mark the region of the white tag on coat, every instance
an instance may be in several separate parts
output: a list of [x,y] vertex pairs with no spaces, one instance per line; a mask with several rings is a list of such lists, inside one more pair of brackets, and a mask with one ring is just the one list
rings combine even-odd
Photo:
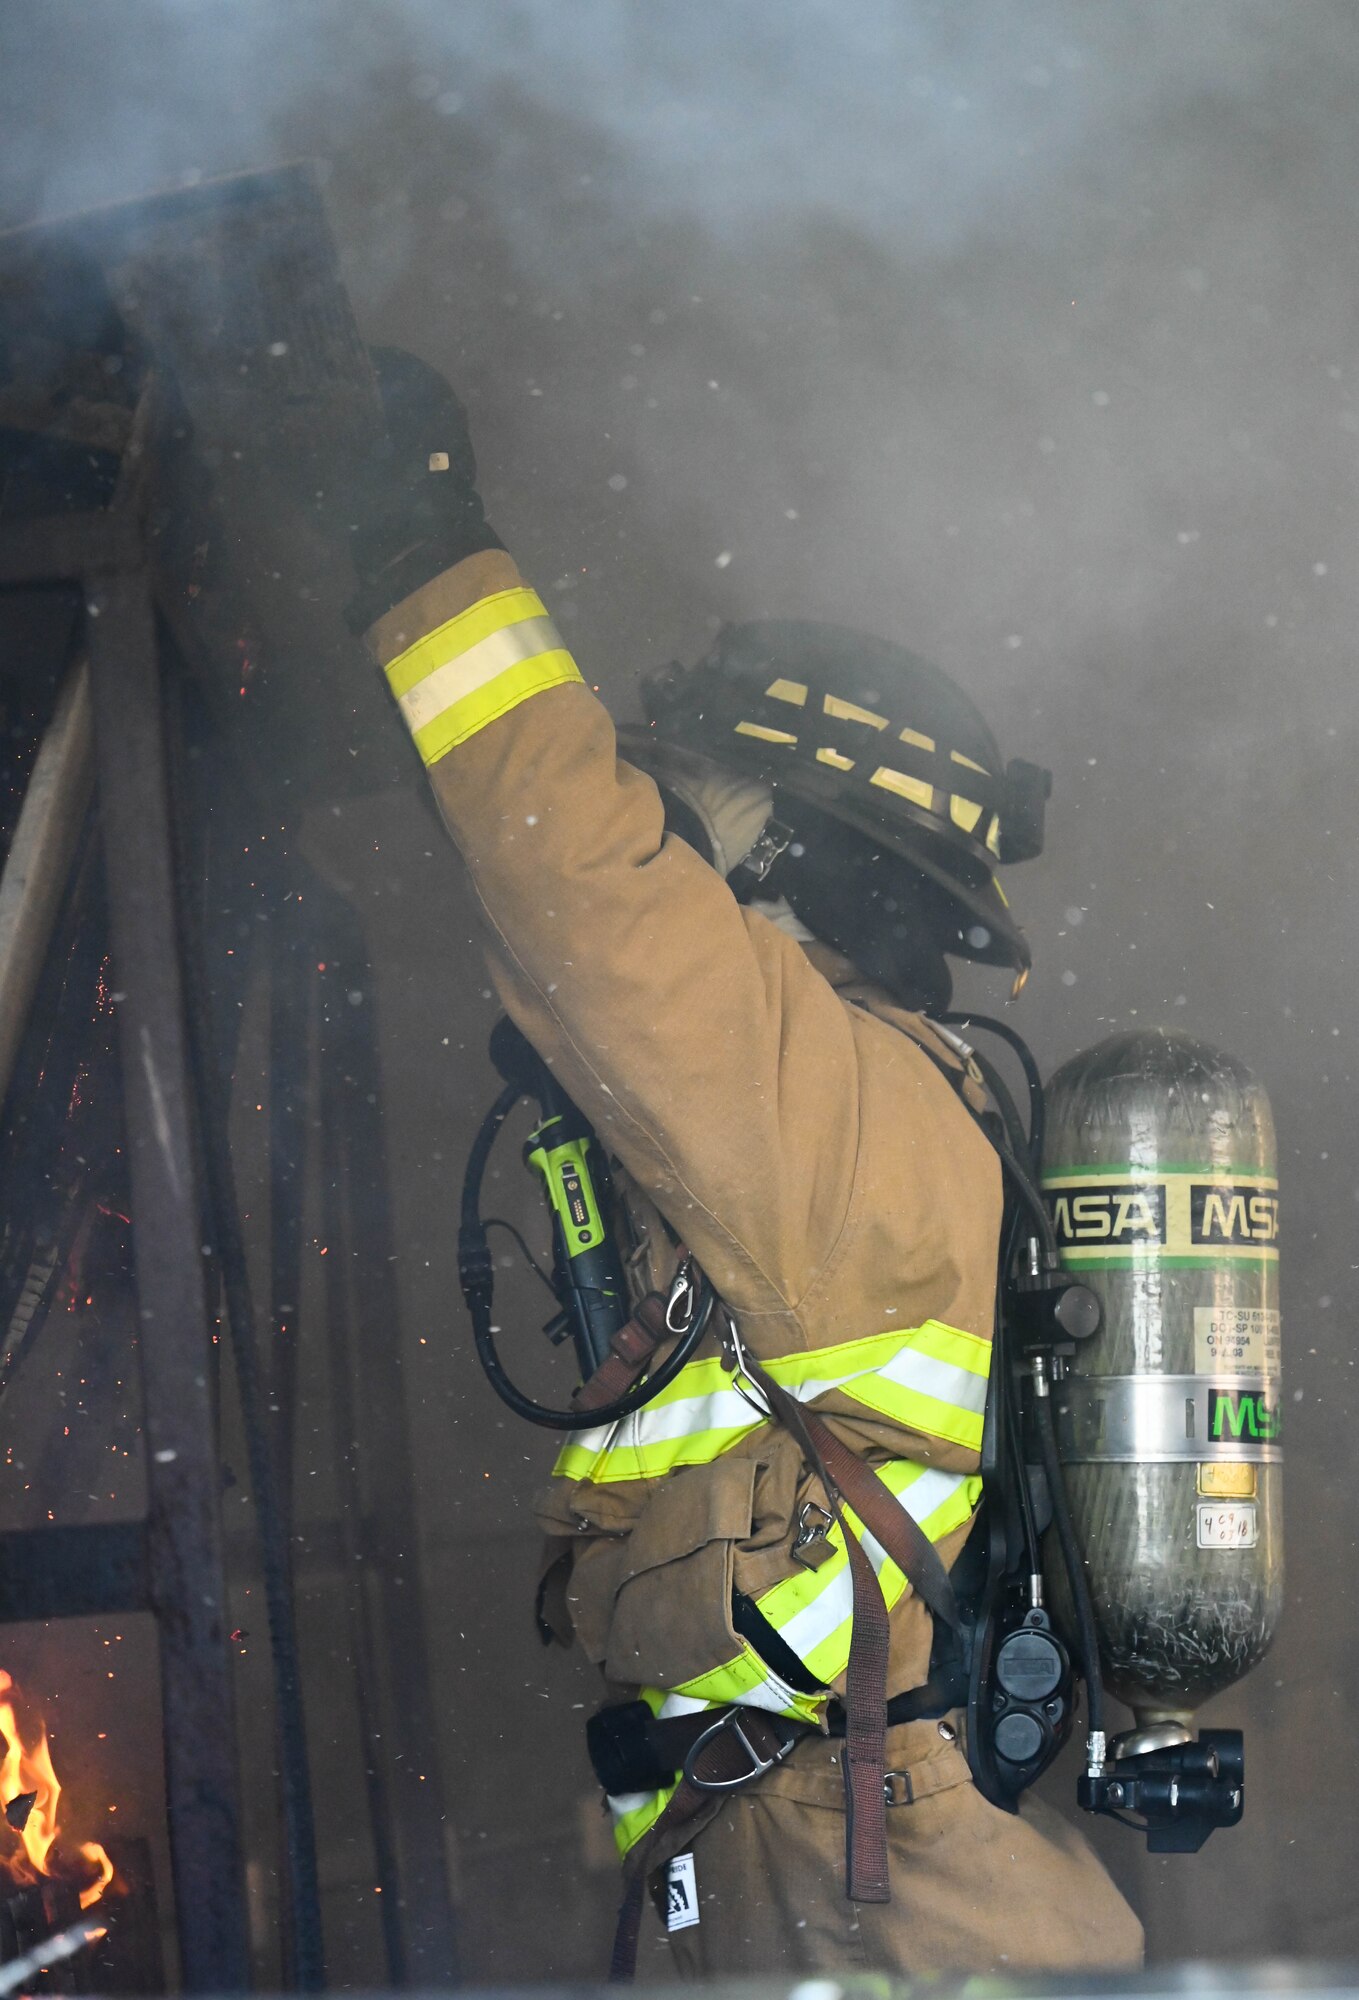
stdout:
[[669,1864],[667,1883],[667,1932],[674,1932],[698,1925],[701,1921],[696,1892],[695,1863],[693,1853],[686,1853],[673,1858]]

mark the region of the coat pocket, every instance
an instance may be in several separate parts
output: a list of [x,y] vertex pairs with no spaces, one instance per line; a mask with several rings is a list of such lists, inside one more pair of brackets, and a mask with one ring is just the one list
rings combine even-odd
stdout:
[[751,1534],[756,1466],[750,1459],[720,1459],[709,1465],[680,1471],[657,1484],[626,1543],[607,1633],[605,1669],[610,1681],[674,1689],[732,1661],[744,1651],[731,1620],[734,1545]]

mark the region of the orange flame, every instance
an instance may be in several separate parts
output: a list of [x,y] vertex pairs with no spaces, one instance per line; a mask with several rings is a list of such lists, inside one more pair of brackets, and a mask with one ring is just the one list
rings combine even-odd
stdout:
[[[44,1724],[39,1719],[35,1735],[25,1742],[11,1697],[15,1687],[11,1676],[0,1668],[0,1735],[4,1741],[4,1754],[0,1766],[0,1808],[6,1813],[5,1825],[18,1836],[19,1850],[0,1856],[0,1863],[18,1883],[31,1884],[40,1876],[70,1873],[50,1865],[60,1831],[56,1816],[61,1787],[52,1762]],[[114,1867],[102,1846],[88,1841],[77,1850],[95,1878],[79,1891],[80,1908],[88,1908],[98,1901],[114,1877]],[[32,1795],[32,1802],[17,1829],[8,1820],[8,1809],[13,1802]]]

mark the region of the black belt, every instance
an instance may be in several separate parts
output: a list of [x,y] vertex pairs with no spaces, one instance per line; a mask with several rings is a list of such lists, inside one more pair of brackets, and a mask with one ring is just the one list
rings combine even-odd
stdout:
[[[742,1722],[758,1717],[760,1742],[745,1741],[750,1768],[713,1790],[735,1789],[754,1780],[785,1757],[803,1736],[820,1733],[816,1726],[765,1711],[731,1707],[658,1719],[645,1702],[635,1701],[599,1709],[587,1722],[587,1748],[596,1777],[606,1792],[614,1796],[661,1791],[689,1767],[701,1742],[719,1728],[731,1730],[739,1744],[742,1739]],[[967,1699],[947,1675],[888,1699],[887,1726],[944,1716]],[[825,1734],[842,1739],[846,1732],[845,1713],[837,1697],[827,1705]]]

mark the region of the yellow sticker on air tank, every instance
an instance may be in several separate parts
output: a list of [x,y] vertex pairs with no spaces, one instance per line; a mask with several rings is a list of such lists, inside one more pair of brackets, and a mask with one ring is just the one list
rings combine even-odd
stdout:
[[1199,1463],[1197,1470],[1197,1490],[1199,1495],[1215,1499],[1255,1500],[1258,1488],[1257,1466],[1253,1463],[1220,1460]]

